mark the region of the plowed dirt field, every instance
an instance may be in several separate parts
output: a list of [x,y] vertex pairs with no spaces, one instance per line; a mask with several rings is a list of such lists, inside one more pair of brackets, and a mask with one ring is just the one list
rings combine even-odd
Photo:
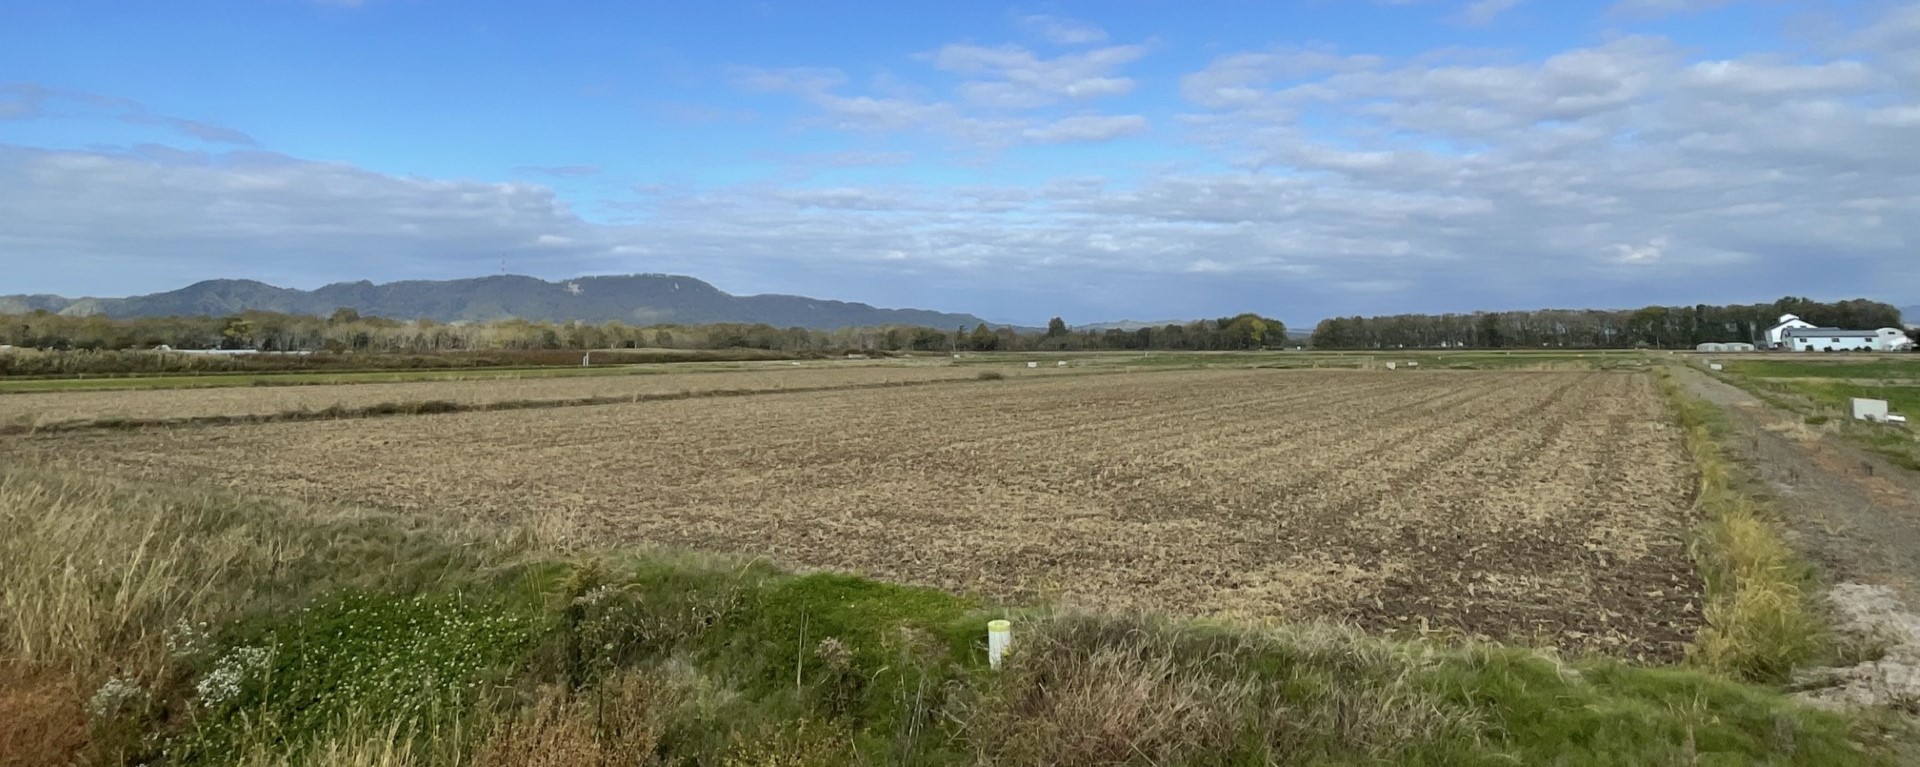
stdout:
[[419,512],[493,518],[583,540],[653,543],[762,556],[790,566],[828,568],[1004,598],[1047,597],[1073,604],[1245,617],[1334,618],[1385,631],[1456,633],[1658,660],[1676,659],[1698,620],[1699,584],[1686,550],[1692,475],[1650,376],[1591,372],[1197,371],[1094,376],[334,421],[207,426],[15,437],[0,452],[46,453],[111,471]]
[[[979,370],[946,366],[876,365],[853,367],[770,367],[764,370],[684,373],[642,373],[606,376],[251,387],[27,393],[0,394],[0,425],[17,424],[40,428],[57,428],[73,424],[114,419],[187,419],[225,417],[246,418],[339,408],[348,410],[382,405],[438,401],[480,407],[505,402],[545,403],[626,398],[643,399],[677,395],[854,388],[935,381],[976,379]],[[1080,373],[1076,370],[1005,370],[1009,378]]]

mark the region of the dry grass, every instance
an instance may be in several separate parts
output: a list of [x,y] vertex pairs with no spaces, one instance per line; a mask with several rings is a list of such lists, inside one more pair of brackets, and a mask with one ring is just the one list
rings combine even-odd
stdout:
[[[1358,754],[1387,763],[1434,742],[1475,739],[1488,725],[1477,712],[1450,702],[1419,680],[1434,659],[1329,627],[1308,625],[1261,633],[1177,626],[1153,619],[1069,615],[1027,624],[998,684],[962,708],[961,727],[979,763],[1006,765],[1108,764],[1192,764],[1206,755],[1242,753],[1253,763],[1309,762],[1328,753]],[[1254,672],[1281,659],[1278,674]]]
[[[12,741],[32,735],[32,740],[0,752],[35,754],[28,763],[58,763],[83,753],[111,763],[128,744],[97,726],[122,714],[139,718],[148,692],[166,687],[182,646],[234,617],[301,601],[311,595],[339,588],[390,585],[475,567],[483,548],[460,543],[499,542],[487,552],[508,552],[525,533],[439,526],[415,539],[412,524],[366,528],[364,521],[382,517],[293,502],[238,502],[222,493],[172,488],[145,488],[88,475],[57,463],[11,463],[0,470],[0,594],[0,680],[8,681],[0,695],[0,733]],[[109,682],[141,691],[126,711],[87,713]],[[443,570],[420,570],[420,562],[407,560],[426,539],[453,541],[454,548],[433,551]],[[315,764],[375,764],[367,743],[331,743],[345,761]]]
[[84,706],[110,678],[143,690],[159,681],[167,666],[166,632],[176,625],[192,625],[230,610],[233,591],[249,578],[271,570],[292,541],[271,526],[226,528],[228,509],[191,494],[128,493],[115,485],[11,466],[0,475],[0,577],[0,669],[9,681],[0,697],[0,732],[8,741],[0,751],[25,760],[6,764],[59,764],[94,750],[96,759],[109,755],[97,752]]
[[1711,406],[1687,397],[1669,378],[1662,386],[1679,414],[1689,452],[1700,474],[1694,506],[1705,520],[1694,549],[1706,584],[1705,623],[1688,655],[1705,667],[1755,681],[1782,682],[1790,677],[1795,668],[1819,657],[1828,647],[1829,635],[1809,592],[1813,579],[1807,566],[1787,544],[1782,529],[1769,510],[1735,484],[1735,468],[1714,436]]
[[1009,599],[1049,596],[1086,607],[1166,609],[1186,614],[1350,620],[1384,632],[1531,640],[1539,633],[1565,649],[1676,659],[1691,636],[1698,585],[1686,548],[1687,463],[1647,377],[1612,373],[1274,371],[1178,371],[998,382],[954,387],[881,389],[394,419],[55,435],[19,440],[22,449],[83,457],[103,473],[134,472],[159,480],[201,476],[243,489],[538,528],[547,542],[570,547],[638,543],[752,556]]
[[630,669],[604,681],[589,691],[573,692],[558,684],[541,687],[516,713],[498,722],[480,747],[473,763],[477,767],[641,767],[661,763],[659,749],[667,726],[689,693],[674,677],[654,669]]
[[131,505],[109,485],[68,481],[49,483],[30,479],[22,472],[0,472],[0,527],[9,531],[0,541],[0,649],[17,662],[30,667],[60,669],[88,677],[121,669],[148,671],[163,646],[158,633],[178,621],[197,621],[213,608],[210,598],[231,578],[271,568],[286,540],[267,527],[214,537],[203,536],[226,510],[196,503],[186,497],[155,494],[135,495]]

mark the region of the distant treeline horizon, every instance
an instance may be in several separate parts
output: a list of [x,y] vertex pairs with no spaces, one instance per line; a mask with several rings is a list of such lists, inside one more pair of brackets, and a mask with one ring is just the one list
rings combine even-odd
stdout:
[[489,351],[620,349],[671,349],[694,350],[752,349],[799,353],[839,351],[934,352],[987,351],[1061,351],[1122,349],[1213,350],[1257,349],[1286,343],[1286,327],[1281,321],[1250,314],[1140,329],[1073,330],[1056,316],[1043,331],[982,324],[950,329],[900,325],[823,330],[742,323],[631,325],[619,322],[594,323],[515,320],[463,323],[369,317],[344,307],[325,317],[249,311],[229,315],[114,318],[101,315],[70,316],[44,311],[0,316],[0,345],[55,350],[129,350],[165,347],[186,350],[419,353]]
[[[517,320],[457,323],[362,316],[352,309],[340,309],[325,317],[250,311],[229,315],[115,318],[98,315],[72,316],[42,311],[0,316],[0,345],[61,350],[200,349],[279,351],[417,353],[471,351],[623,349],[755,349],[786,352],[877,351],[900,352],[1160,350],[1240,350],[1294,347],[1283,321],[1252,314],[1128,329],[1074,329],[1056,316],[1043,331],[983,324],[949,329],[900,325],[823,330],[744,323],[638,325]],[[1824,302],[1789,296],[1770,303],[1743,305],[1654,306],[1628,310],[1546,310],[1338,317],[1319,322],[1309,343],[1317,349],[1450,348],[1680,348],[1702,343],[1755,342],[1786,313],[1817,325],[1857,329],[1901,327],[1901,311],[1891,304],[1863,299]]]
[[1437,348],[1682,348],[1704,343],[1759,343],[1765,331],[1777,324],[1781,315],[1792,314],[1817,326],[1855,329],[1902,328],[1901,310],[1892,305],[1860,298],[1828,303],[1790,296],[1765,304],[1735,305],[1651,306],[1638,309],[1606,310],[1549,310],[1339,317],[1320,321],[1311,337],[1315,349]]

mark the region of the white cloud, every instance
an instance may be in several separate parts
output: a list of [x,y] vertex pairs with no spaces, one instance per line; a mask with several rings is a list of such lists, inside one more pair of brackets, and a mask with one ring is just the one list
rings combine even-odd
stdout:
[[1058,16],[1042,14],[1020,15],[1015,21],[1030,34],[1055,45],[1082,45],[1104,42],[1108,36],[1105,30],[1096,25],[1082,21]]
[[1490,24],[1500,15],[1521,4],[1522,0],[1474,0],[1462,8],[1460,17],[1463,23],[1473,26],[1482,26]]
[[580,256],[606,242],[606,233],[579,220],[548,188],[528,184],[459,182],[394,177],[340,164],[304,161],[264,152],[200,153],[151,146],[118,153],[55,151],[0,146],[0,208],[11,212],[0,225],[0,251],[12,258],[55,258],[77,265],[94,262],[116,265],[111,279],[145,270],[154,275],[228,275],[275,263],[290,271],[318,268],[342,277],[356,273],[443,273],[449,265],[468,273],[480,262],[506,256],[521,262]]
[[910,164],[914,161],[914,153],[905,151],[851,150],[814,155],[802,159],[807,163],[830,167],[873,167],[902,166]]
[[1325,49],[1287,48],[1264,52],[1233,53],[1218,57],[1205,70],[1185,76],[1181,83],[1182,94],[1189,100],[1210,107],[1250,107],[1264,96],[1263,89],[1277,81],[1296,81],[1307,77],[1332,73],[1370,70],[1381,65],[1384,60],[1373,56],[1347,56]]
[[1920,2],[1898,6],[1856,33],[1846,43],[1848,47],[1869,57],[1874,63],[1909,89],[1920,89]]
[[0,85],[0,119],[33,119],[55,117],[105,116],[129,124],[161,127],[174,133],[206,142],[239,146],[257,146],[257,141],[242,131],[208,122],[159,114],[137,101],[78,91],[45,88],[31,83]]
[[1883,78],[1860,61],[1836,61],[1817,64],[1794,64],[1757,57],[1748,59],[1704,61],[1691,65],[1683,72],[1682,83],[1708,96],[1755,96],[1773,99],[1804,95],[1833,97],[1870,89],[1881,83]]
[[849,77],[835,69],[736,69],[733,82],[749,91],[792,94],[818,109],[802,123],[839,130],[885,132],[929,132],[977,149],[995,149],[1022,143],[1058,143],[1105,140],[1145,130],[1146,118],[1136,115],[1061,114],[1049,107],[1072,109],[1098,99],[1128,94],[1136,86],[1133,79],[1119,75],[1119,69],[1147,54],[1145,45],[1110,46],[1047,58],[1021,47],[951,44],[919,57],[937,69],[968,78],[955,85],[953,100],[930,99],[903,84],[886,81],[871,94],[849,93]]
[[546,176],[559,178],[580,177],[595,175],[600,173],[601,169],[598,165],[577,164],[573,165],[545,166],[519,166],[514,169],[517,174]]
[[[1908,19],[1898,11],[1850,36],[1852,54],[1824,59],[1763,54],[1690,62],[1679,45],[1659,37],[1628,37],[1539,59],[1454,63],[1429,55],[1391,62],[1321,50],[1228,53],[1183,81],[1183,94],[1199,111],[1184,118],[1194,137],[1273,181],[1192,180],[1136,204],[1139,215],[1259,228],[1306,220],[1343,222],[1324,231],[1295,231],[1292,238],[1322,237],[1327,246],[1387,257],[1399,245],[1411,264],[1468,263],[1489,282],[1470,290],[1549,295],[1569,290],[1553,272],[1603,285],[1638,284],[1642,293],[1621,292],[1613,301],[1626,306],[1686,292],[1671,285],[1705,285],[1708,291],[1747,301],[1786,289],[1873,294],[1889,285],[1919,279],[1920,156],[1904,149],[1920,116],[1920,100],[1897,83]],[[1765,276],[1810,258],[1872,264],[1858,276],[1790,287]]]
[[0,84],[0,120],[17,119],[25,119],[38,116],[42,111],[47,93],[44,89],[31,84],[21,83],[17,84]]
[[1031,141],[1042,144],[1104,141],[1145,132],[1148,128],[1148,119],[1138,115],[1084,115],[1071,117],[1026,129],[1022,135]]
[[1677,14],[1702,12],[1731,5],[1740,0],[1621,0],[1610,7],[1610,13],[1614,15],[1641,18],[1655,18]]
[[946,45],[928,56],[935,68],[966,76],[983,78],[962,83],[959,91],[965,100],[976,105],[1006,109],[1024,109],[1050,105],[1063,100],[1085,100],[1122,95],[1131,91],[1136,83],[1130,78],[1116,76],[1120,67],[1137,60],[1146,54],[1146,47],[1138,45],[1113,46],[1046,59],[1018,46],[989,47],[963,44]]
[[1659,261],[1664,254],[1668,246],[1668,240],[1663,237],[1656,237],[1643,244],[1615,244],[1611,249],[1617,262],[1631,264],[1649,264]]

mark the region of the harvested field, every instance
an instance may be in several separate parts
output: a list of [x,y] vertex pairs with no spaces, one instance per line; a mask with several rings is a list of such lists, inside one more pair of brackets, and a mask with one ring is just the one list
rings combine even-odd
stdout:
[[1650,376],[1607,372],[1184,371],[1020,380],[980,386],[893,388],[384,419],[72,433],[9,439],[10,449],[60,456],[93,468],[169,480],[199,476],[241,488],[419,512],[490,517],[586,540],[653,543],[766,556],[783,564],[864,572],[884,578],[1000,597],[1048,596],[1072,604],[1217,615],[1348,620],[1374,630],[1464,634],[1666,661],[1676,659],[1698,620],[1699,584],[1686,547],[1692,474]]
[[[139,391],[88,391],[0,394],[0,425],[44,429],[98,422],[268,417],[282,414],[336,410],[349,411],[387,404],[446,402],[473,408],[508,402],[553,403],[768,391],[850,388],[948,380],[975,380],[978,370],[942,366],[892,365],[851,367],[770,367],[763,370],[689,373],[658,373],[570,378],[531,378],[309,386],[277,386]],[[1055,370],[1020,371],[1008,375],[1055,375]]]

